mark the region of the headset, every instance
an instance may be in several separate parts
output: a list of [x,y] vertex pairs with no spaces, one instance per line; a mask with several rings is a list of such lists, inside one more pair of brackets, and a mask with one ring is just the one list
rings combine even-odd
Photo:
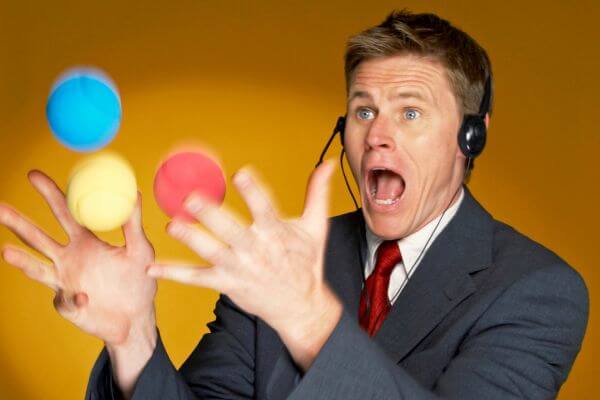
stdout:
[[[483,97],[477,114],[464,114],[457,136],[459,148],[466,158],[466,164],[463,182],[465,181],[473,164],[473,160],[482,153],[486,143],[487,135],[487,128],[485,122],[485,117],[490,111],[492,92],[492,76],[490,71],[485,81]],[[340,162],[343,175],[347,188],[351,196],[357,210],[359,210],[358,204],[352,191],[344,171],[343,156],[345,152],[344,146],[344,142],[346,119],[346,115],[338,117],[334,129],[323,150],[315,167],[317,167],[322,163],[328,149],[336,134],[339,133],[342,147],[340,155]],[[441,215],[426,243],[411,267],[407,270],[405,265],[403,264],[406,275],[406,278],[400,287],[399,287],[390,301],[393,304],[402,290],[406,285],[410,278],[410,274],[419,262],[433,237],[446,212],[460,191],[461,185],[456,191]],[[370,310],[369,297],[368,293],[366,294],[367,304],[367,310]],[[381,312],[376,318],[376,325],[381,316]],[[360,269],[363,273],[363,282],[365,282],[364,270]]]

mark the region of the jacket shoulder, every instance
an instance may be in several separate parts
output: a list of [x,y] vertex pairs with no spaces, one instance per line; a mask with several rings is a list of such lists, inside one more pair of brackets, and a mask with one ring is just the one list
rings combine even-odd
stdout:
[[556,284],[569,285],[579,292],[587,296],[587,288],[583,279],[579,272],[553,251],[507,224],[494,219],[493,250],[493,262],[495,269],[498,274],[506,275],[511,282],[527,276],[539,273],[553,275]]

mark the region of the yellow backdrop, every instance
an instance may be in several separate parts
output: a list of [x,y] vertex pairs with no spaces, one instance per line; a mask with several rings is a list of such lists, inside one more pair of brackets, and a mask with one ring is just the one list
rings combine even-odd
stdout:
[[[470,185],[476,196],[494,215],[556,251],[585,277],[594,304],[600,278],[596,265],[600,174],[595,159],[600,148],[596,125],[597,120],[599,9],[598,2],[520,1],[367,1],[159,1],[131,2],[108,0],[94,2],[1,0],[0,7],[0,163],[0,200],[14,205],[63,241],[66,237],[39,196],[28,183],[25,173],[32,168],[42,168],[64,188],[69,170],[81,156],[62,148],[49,132],[44,111],[49,88],[57,75],[73,65],[94,65],[107,71],[118,85],[123,100],[123,125],[111,148],[127,157],[136,169],[139,186],[145,197],[145,226],[160,258],[182,258],[191,262],[198,261],[193,253],[164,234],[167,220],[152,198],[152,181],[157,162],[172,148],[189,142],[209,146],[218,155],[228,177],[244,164],[252,164],[269,184],[283,212],[292,215],[301,210],[306,179],[338,115],[344,112],[345,100],[342,57],[346,37],[378,22],[394,7],[437,12],[471,34],[488,50],[494,65],[497,91],[487,150],[480,159]],[[82,399],[90,368],[102,345],[99,340],[85,335],[59,317],[52,308],[52,291],[25,278],[19,271],[0,260],[0,399]],[[175,364],[180,365],[205,331],[217,295],[212,291],[161,282],[157,301],[158,319],[164,341]],[[598,365],[593,362],[600,350],[598,314],[592,314],[583,349],[559,398],[592,398],[597,390]],[[332,215],[353,209],[338,168],[334,183]],[[225,204],[247,216],[242,201],[234,191],[228,191]],[[18,242],[6,229],[0,229],[0,244]],[[116,244],[122,241],[119,231],[102,236]],[[337,141],[332,154],[338,154]]]

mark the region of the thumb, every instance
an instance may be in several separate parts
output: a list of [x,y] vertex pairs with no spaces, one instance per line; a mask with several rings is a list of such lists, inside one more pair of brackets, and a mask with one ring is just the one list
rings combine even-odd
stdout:
[[126,248],[134,248],[147,241],[143,228],[142,223],[142,197],[140,192],[138,190],[136,203],[129,219],[123,226],[123,233],[125,237]]
[[54,297],[54,306],[59,313],[65,318],[76,324],[81,310],[87,306],[89,300],[87,294],[82,292],[74,293],[67,293],[63,290],[59,290]]
[[335,169],[335,160],[329,159],[316,168],[311,175],[308,183],[303,214],[302,219],[306,221],[310,227],[318,231],[314,233],[322,233],[326,230],[329,207],[329,188],[330,179]]

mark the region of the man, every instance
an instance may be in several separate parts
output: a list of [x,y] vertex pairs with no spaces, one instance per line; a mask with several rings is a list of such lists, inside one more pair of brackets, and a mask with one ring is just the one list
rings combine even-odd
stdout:
[[[491,69],[487,54],[469,36],[433,14],[392,13],[382,24],[350,39],[346,55],[348,98],[343,144],[362,198],[362,210],[327,220],[328,182],[334,165],[329,161],[319,166],[310,178],[303,215],[294,221],[281,221],[267,196],[248,171],[240,171],[233,180],[254,217],[251,227],[242,226],[231,214],[194,195],[186,202],[189,211],[212,232],[212,236],[180,221],[172,221],[167,231],[211,263],[209,269],[154,265],[154,253],[142,230],[140,202],[124,229],[126,247],[112,248],[75,223],[66,208],[63,195],[50,179],[36,170],[29,175],[33,185],[42,193],[72,241],[63,247],[7,206],[0,207],[0,221],[31,246],[49,257],[51,266],[15,248],[6,248],[2,255],[10,263],[56,290],[55,306],[61,314],[87,332],[103,339],[106,345],[92,372],[86,398],[179,399],[422,399],[445,398],[468,399],[555,398],[579,350],[588,318],[588,293],[580,276],[556,255],[491,217],[462,185],[482,144],[483,126],[489,125]],[[155,276],[218,290],[222,293],[215,310],[216,320],[178,372],[170,362],[156,329],[153,300],[156,289]],[[463,128],[472,115],[482,126]]]

